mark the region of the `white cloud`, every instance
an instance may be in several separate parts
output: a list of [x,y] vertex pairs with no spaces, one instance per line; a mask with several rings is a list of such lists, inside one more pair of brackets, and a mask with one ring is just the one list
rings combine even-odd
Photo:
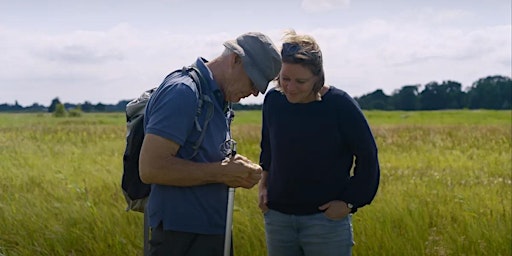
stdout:
[[[177,22],[161,23],[161,27],[143,27],[120,21],[111,26],[88,28],[44,30],[36,26],[18,28],[10,24],[2,23],[0,14],[0,95],[0,103],[19,101],[23,105],[30,105],[35,102],[48,105],[54,97],[60,97],[63,102],[77,103],[85,101],[111,103],[138,96],[143,90],[158,85],[166,74],[172,70],[191,63],[199,56],[211,59],[221,52],[223,42],[238,35],[223,29],[210,29],[204,24],[194,29]],[[288,27],[287,22],[293,23],[297,32],[309,34],[316,38],[324,53],[326,76],[327,82],[345,90],[354,96],[360,96],[380,88],[388,94],[404,85],[413,84],[423,84],[433,81],[452,80],[460,82],[465,88],[478,79],[488,75],[511,75],[511,22],[492,24],[477,14],[459,10],[419,8],[414,11],[409,8],[390,15],[371,15],[357,19],[337,19],[338,14],[331,12],[307,15],[310,22],[319,20],[312,26],[301,24],[306,21],[295,12],[291,15],[283,15],[264,30],[279,46],[283,30]],[[303,7],[312,10],[321,6],[325,12],[330,8],[340,8],[350,5],[348,1],[310,1],[302,1]],[[243,103],[261,103],[263,96],[246,98]],[[353,15],[355,5],[345,14]],[[369,10],[365,9],[358,14],[368,14]],[[251,24],[242,26],[245,31]]]
[[478,79],[490,75],[497,74],[511,76],[511,48],[510,25],[469,28],[437,27],[424,22],[420,19],[404,22],[400,19],[394,20],[373,19],[350,27],[338,29],[319,29],[308,32],[316,38],[322,48],[324,55],[327,82],[345,90],[354,96],[360,96],[371,92],[377,89],[382,89],[389,94],[405,85],[414,84],[425,84],[432,81],[438,81],[451,80],[459,82],[466,88]]
[[12,102],[17,99],[21,105],[31,105],[37,97],[36,103],[47,104],[57,96],[64,102],[77,103],[87,100],[93,102],[116,103],[120,100],[133,98],[144,90],[158,85],[168,72],[192,63],[199,56],[210,58],[223,50],[222,41],[233,36],[220,33],[205,35],[191,35],[174,34],[167,31],[146,32],[134,29],[124,23],[106,31],[74,31],[70,33],[53,34],[33,33],[23,33],[15,31],[0,30],[0,39],[4,39],[0,47],[0,51],[7,54],[0,55],[0,88],[6,88],[0,96],[0,102]]
[[350,4],[350,0],[302,0],[301,7],[304,10],[308,12],[318,12],[329,11],[339,9],[347,8]]

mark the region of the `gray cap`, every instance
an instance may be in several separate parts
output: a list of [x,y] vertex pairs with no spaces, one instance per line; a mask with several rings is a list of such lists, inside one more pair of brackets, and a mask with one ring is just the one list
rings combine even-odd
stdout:
[[239,36],[235,40],[225,41],[224,46],[231,50],[241,57],[243,66],[245,71],[258,90],[263,94],[266,90],[270,81],[276,78],[281,68],[281,56],[269,37],[259,32],[250,32]]

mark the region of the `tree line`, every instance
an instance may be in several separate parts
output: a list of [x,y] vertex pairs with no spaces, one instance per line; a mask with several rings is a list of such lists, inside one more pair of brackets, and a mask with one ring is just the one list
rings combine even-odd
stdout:
[[432,110],[455,109],[512,109],[512,81],[510,77],[498,76],[489,76],[475,81],[466,91],[462,90],[461,84],[455,81],[431,82],[425,85],[420,92],[420,85],[406,85],[395,91],[389,96],[380,89],[368,94],[354,98],[364,110]]
[[[362,96],[354,98],[363,110],[432,110],[455,109],[512,109],[512,79],[509,77],[496,75],[479,79],[468,88],[464,90],[459,82],[453,81],[433,82],[427,83],[420,91],[421,84],[409,85],[405,85],[395,91],[390,95],[386,95],[381,88]],[[78,109],[83,112],[124,112],[126,104],[132,100],[122,100],[115,104],[102,104],[104,103],[92,104],[86,100],[83,104],[62,103],[58,97],[53,99],[49,106],[46,106],[35,103],[27,107],[23,107],[16,101],[14,105],[4,104],[0,104],[0,112],[49,112],[53,113],[59,105],[63,105],[65,110],[69,110]],[[233,105],[234,110],[257,110],[261,109],[261,104],[253,104],[247,105],[238,103]]]

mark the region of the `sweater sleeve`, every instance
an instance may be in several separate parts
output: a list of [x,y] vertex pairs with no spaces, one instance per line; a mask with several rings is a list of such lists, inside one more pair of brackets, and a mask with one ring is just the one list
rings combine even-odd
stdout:
[[345,202],[352,203],[356,209],[371,203],[375,196],[379,185],[380,177],[380,170],[378,156],[378,149],[371,130],[367,121],[363,113],[354,99],[345,93],[345,99],[342,101],[340,114],[343,121],[344,125],[341,125],[342,129],[342,134],[347,141],[349,149],[355,158],[354,172],[349,181],[348,187],[343,194],[342,198]]
[[261,138],[260,149],[261,147],[260,156],[260,165],[264,171],[269,171],[270,169],[271,158],[270,149],[270,143],[268,123],[267,119],[268,117],[268,97],[269,93],[267,93],[267,95],[264,100],[262,111],[262,127]]

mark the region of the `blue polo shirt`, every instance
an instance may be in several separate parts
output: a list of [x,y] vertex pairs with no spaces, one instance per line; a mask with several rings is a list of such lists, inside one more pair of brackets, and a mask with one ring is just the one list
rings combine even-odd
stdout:
[[[189,187],[182,187],[159,185],[153,184],[147,209],[149,214],[150,226],[155,228],[162,222],[164,230],[170,230],[206,234],[221,234],[225,232],[226,211],[228,194],[228,187],[224,184],[211,184]],[[198,103],[196,86],[188,75],[181,72],[177,72],[166,77],[147,103],[145,115],[145,133],[152,134],[174,141],[181,146],[176,157],[187,159],[194,153],[192,147],[200,135],[195,125],[195,119]],[[208,125],[204,139],[196,156],[189,160],[196,162],[215,162],[222,161],[225,155],[221,151],[221,146],[225,141],[228,128],[225,115],[225,101],[217,83],[213,79],[212,73],[205,64],[206,60],[199,57],[196,61],[196,65],[207,83],[203,85],[203,94],[207,95],[213,100],[213,115]],[[199,120],[201,128],[205,120],[210,103],[204,102]]]

